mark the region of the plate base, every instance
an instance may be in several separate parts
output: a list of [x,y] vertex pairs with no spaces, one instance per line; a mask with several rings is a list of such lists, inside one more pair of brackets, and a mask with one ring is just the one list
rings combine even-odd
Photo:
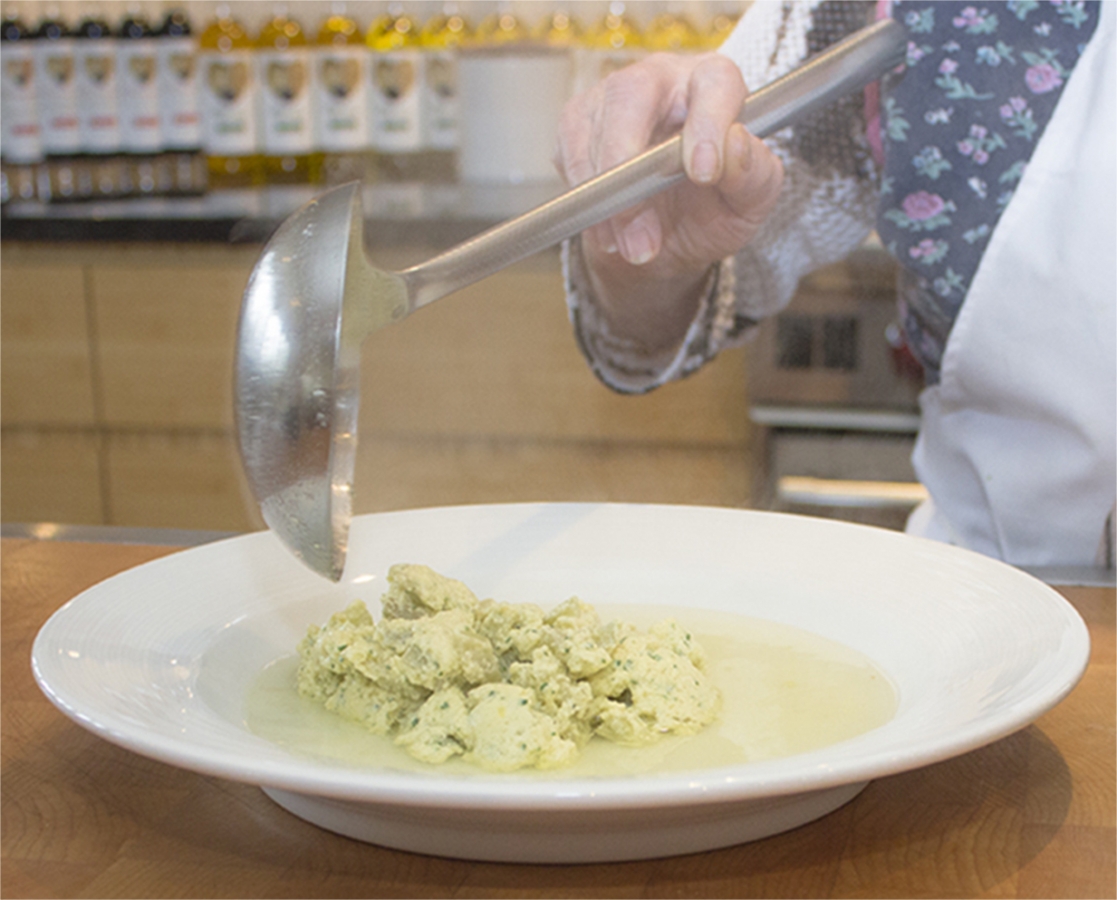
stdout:
[[507,863],[600,863],[656,858],[702,852],[756,840],[784,832],[823,817],[853,799],[868,785],[867,781],[810,792],[734,802],[651,809],[636,808],[595,810],[577,809],[460,809],[364,803],[264,787],[265,794],[286,810],[312,824],[350,838],[395,849],[444,857]]

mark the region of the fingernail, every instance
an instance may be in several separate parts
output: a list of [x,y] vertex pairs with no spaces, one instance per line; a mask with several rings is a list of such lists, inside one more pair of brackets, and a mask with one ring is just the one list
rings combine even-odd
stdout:
[[609,255],[613,255],[619,253],[618,242],[615,229],[607,222],[592,227],[591,232],[593,238],[598,247],[605,253]]
[[643,226],[636,224],[626,229],[622,237],[624,248],[624,256],[627,262],[633,265],[642,265],[650,261],[654,254],[654,250],[650,233]]
[[716,146],[711,141],[703,141],[694,148],[691,160],[691,173],[693,178],[700,183],[710,183],[716,178],[718,166],[718,154]]

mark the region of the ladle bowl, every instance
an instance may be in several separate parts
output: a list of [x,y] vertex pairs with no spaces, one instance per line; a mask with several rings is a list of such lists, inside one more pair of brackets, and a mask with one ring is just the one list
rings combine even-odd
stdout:
[[[315,571],[336,582],[343,574],[351,515],[357,443],[360,347],[369,334],[425,305],[552,246],[684,179],[681,136],[676,136],[519,217],[495,227],[419,265],[394,273],[373,267],[365,252],[360,185],[350,184],[329,190],[291,215],[270,238],[253,270],[244,295],[237,335],[234,402],[239,449],[249,483],[266,523],[295,555]],[[747,98],[740,120],[755,134],[763,138],[862,86],[903,61],[907,44],[906,29],[889,19],[857,32]]]
[[238,331],[235,382],[236,414],[240,449],[245,468],[265,521],[309,567],[337,581],[344,566],[356,449],[361,335],[346,339],[364,317],[383,307],[382,302],[362,303],[359,296],[368,286],[351,284],[364,268],[363,217],[358,185],[348,185],[323,194],[288,218],[270,239],[252,273],[244,295]]

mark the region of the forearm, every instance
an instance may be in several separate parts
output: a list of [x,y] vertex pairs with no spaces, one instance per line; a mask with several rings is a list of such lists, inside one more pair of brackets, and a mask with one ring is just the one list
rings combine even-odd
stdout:
[[568,308],[576,340],[597,377],[612,389],[622,393],[644,393],[700,367],[708,359],[703,346],[714,329],[710,320],[732,307],[732,260],[711,267],[694,289],[695,308],[688,321],[673,326],[680,330],[668,341],[641,342],[609,321],[583,259],[583,242],[579,236],[563,245],[562,258]]

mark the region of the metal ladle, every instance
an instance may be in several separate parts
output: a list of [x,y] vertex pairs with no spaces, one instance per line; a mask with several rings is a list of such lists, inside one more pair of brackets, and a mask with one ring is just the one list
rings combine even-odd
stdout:
[[[366,258],[359,183],[329,190],[291,215],[268,241],[252,273],[244,295],[237,335],[234,408],[241,459],[266,523],[308,567],[334,581],[340,580],[346,557],[357,442],[360,346],[371,333],[434,301],[553,245],[654,195],[684,179],[681,136],[676,136],[521,216],[489,230],[417,266],[397,272],[379,270]],[[749,96],[740,118],[753,134],[764,137],[870,82],[905,59],[906,29],[889,19],[858,31],[794,71]]]

